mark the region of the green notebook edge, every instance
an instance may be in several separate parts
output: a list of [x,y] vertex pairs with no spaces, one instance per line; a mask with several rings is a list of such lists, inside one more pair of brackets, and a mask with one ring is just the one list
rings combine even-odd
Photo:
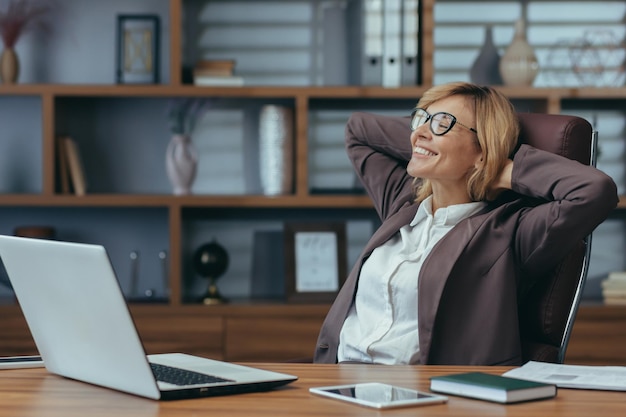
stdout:
[[553,386],[553,384],[549,384],[538,382],[506,377],[499,375],[490,374],[481,372],[469,372],[465,373],[453,374],[432,377],[431,380],[437,380],[481,386],[487,388],[503,389],[509,391],[542,387]]

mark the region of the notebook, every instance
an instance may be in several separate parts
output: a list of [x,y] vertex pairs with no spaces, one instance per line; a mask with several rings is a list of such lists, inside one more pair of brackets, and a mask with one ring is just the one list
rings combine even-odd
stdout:
[[[104,246],[8,236],[0,236],[0,256],[45,366],[49,372],[65,377],[157,400],[167,400],[268,390],[295,381],[296,376],[269,371],[181,353],[146,354],[107,253]],[[193,378],[180,384],[169,377],[164,381],[157,381],[156,373],[172,369],[191,373]]]

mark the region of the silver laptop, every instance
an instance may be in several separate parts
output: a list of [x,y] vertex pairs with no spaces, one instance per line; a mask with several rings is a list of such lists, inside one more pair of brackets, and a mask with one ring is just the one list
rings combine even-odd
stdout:
[[[6,236],[0,236],[0,255],[39,352],[48,371],[66,377],[153,399],[165,400],[268,390],[295,381],[298,377],[180,353],[146,355],[105,248],[101,246]],[[182,369],[186,379],[178,382],[172,374],[181,374],[175,369]]]

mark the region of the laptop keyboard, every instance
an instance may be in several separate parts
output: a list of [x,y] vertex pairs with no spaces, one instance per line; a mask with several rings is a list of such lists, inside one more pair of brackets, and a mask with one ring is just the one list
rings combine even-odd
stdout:
[[221,382],[232,382],[230,380],[210,375],[159,364],[150,363],[153,372],[157,380],[168,383],[181,386],[186,385],[196,385]]

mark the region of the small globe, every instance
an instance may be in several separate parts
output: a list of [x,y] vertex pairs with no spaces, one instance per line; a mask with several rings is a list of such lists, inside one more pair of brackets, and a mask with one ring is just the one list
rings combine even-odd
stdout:
[[222,275],[227,269],[229,262],[229,258],[228,254],[224,248],[213,240],[212,242],[204,244],[195,251],[193,261],[194,267],[200,275],[206,278],[211,278],[215,279]]

